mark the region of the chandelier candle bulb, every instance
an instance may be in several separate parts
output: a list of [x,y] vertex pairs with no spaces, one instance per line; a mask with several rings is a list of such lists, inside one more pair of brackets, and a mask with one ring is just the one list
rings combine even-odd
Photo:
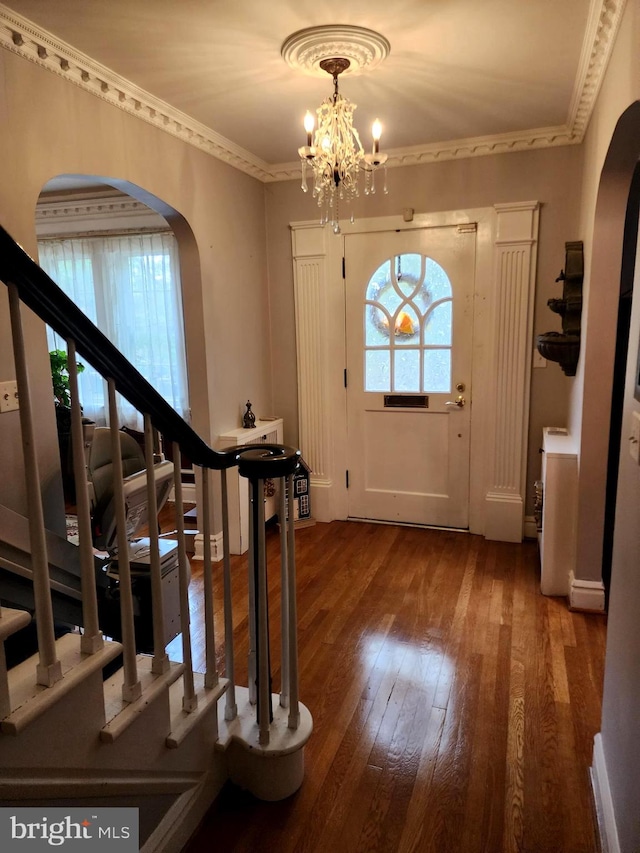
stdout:
[[375,155],[379,153],[379,141],[381,136],[382,128],[380,121],[377,118],[372,125],[373,147],[372,153]]
[[304,118],[304,127],[307,134],[307,146],[311,147],[313,143],[312,140],[313,131],[315,126],[315,120],[311,112],[307,111]]

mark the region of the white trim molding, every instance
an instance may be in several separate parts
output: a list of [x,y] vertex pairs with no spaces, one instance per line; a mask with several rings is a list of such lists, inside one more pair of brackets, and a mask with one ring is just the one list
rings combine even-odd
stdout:
[[570,577],[569,606],[575,610],[595,612],[605,612],[605,589],[602,581],[592,581],[576,578],[572,571]]
[[39,238],[107,232],[111,231],[139,233],[143,231],[171,230],[166,220],[146,205],[120,192],[109,189],[105,191],[97,190],[87,193],[46,194],[37,203],[35,216],[37,233]]
[[[50,71],[99,98],[264,182],[298,179],[300,162],[270,164],[174,107],[151,94],[4,5],[0,3],[0,46]],[[627,0],[592,0],[572,97],[565,125],[480,137],[445,141],[388,151],[388,166],[406,166],[439,161],[574,144],[582,142],[613,47]]]
[[[473,381],[474,390],[471,447],[469,530],[495,540],[521,541],[523,533],[529,386],[532,355],[531,340],[538,225],[538,202],[530,201],[483,208],[420,214],[407,224],[400,216],[373,218],[341,223],[342,234],[406,230],[476,223],[478,234],[475,275]],[[347,518],[348,506],[345,472],[348,467],[346,411],[343,374],[346,363],[345,340],[345,284],[342,272],[344,241],[316,223],[291,223],[296,311],[300,448],[315,473],[311,480],[314,515],[320,522]],[[495,341],[495,355],[490,355]]]
[[618,837],[613,803],[608,776],[601,733],[597,733],[594,738],[593,763],[591,770],[591,777],[598,818],[598,823],[601,839],[601,845],[603,853],[620,853],[621,850]]
[[310,484],[315,517],[321,521],[329,521],[333,516],[330,507],[330,489],[333,480],[329,474],[332,468],[330,437],[331,429],[327,390],[327,334],[328,312],[326,304],[326,294],[328,286],[325,236],[327,230],[315,223],[292,229],[292,252],[293,258],[298,388],[299,442],[305,460],[311,469]]
[[496,205],[497,225],[494,243],[494,316],[492,325],[495,337],[493,375],[493,439],[489,459],[489,485],[486,496],[485,538],[502,541],[521,542],[523,536],[526,477],[526,453],[528,432],[529,392],[532,355],[530,343],[532,338],[539,209],[538,201]]
[[[223,558],[223,534],[221,532],[210,535],[211,553],[211,558],[213,562],[220,562]],[[194,536],[194,553],[191,559],[200,561],[204,560],[204,535],[199,533]]]

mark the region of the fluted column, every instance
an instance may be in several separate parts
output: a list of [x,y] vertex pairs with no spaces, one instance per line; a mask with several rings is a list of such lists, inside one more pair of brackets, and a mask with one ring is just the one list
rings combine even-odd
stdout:
[[298,380],[299,444],[305,460],[311,469],[312,504],[315,498],[322,502],[322,491],[331,487],[330,430],[327,420],[329,413],[329,404],[326,383],[326,323],[327,264],[324,229],[321,225],[295,229],[292,233],[294,265],[294,279]]
[[488,490],[486,496],[485,535],[489,539],[518,542],[522,540],[526,482],[526,459],[532,350],[533,310],[539,206],[537,202],[525,202],[514,204],[496,205],[497,223],[494,247],[494,320],[493,325],[495,345],[492,371],[494,392],[493,407],[494,438],[488,468]]

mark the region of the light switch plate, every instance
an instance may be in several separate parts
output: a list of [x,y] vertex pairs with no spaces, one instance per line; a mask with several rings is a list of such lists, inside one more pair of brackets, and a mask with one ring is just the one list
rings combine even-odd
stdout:
[[16,410],[19,408],[17,384],[15,380],[13,381],[7,381],[0,383],[0,412],[8,412]]
[[636,463],[640,464],[640,412],[634,411],[633,410],[631,420],[631,434],[629,437],[629,452]]

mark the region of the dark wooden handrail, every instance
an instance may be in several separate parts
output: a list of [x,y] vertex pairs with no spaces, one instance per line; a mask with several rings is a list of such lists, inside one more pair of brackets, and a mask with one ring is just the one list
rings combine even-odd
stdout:
[[[201,438],[63,291],[13,239],[0,225],[0,280],[17,287],[21,301],[63,338],[75,341],[77,353],[97,370],[104,378],[113,380],[117,390],[139,411],[149,415],[154,426],[167,440],[178,443],[186,456],[196,465],[216,470],[225,469],[236,466],[245,448],[237,447],[227,451],[218,451],[212,448]],[[272,476],[282,476],[284,468],[290,474],[298,467],[299,451],[279,445],[262,445],[261,463],[263,467],[271,462],[280,470]],[[256,445],[248,445],[252,452],[256,450]]]

